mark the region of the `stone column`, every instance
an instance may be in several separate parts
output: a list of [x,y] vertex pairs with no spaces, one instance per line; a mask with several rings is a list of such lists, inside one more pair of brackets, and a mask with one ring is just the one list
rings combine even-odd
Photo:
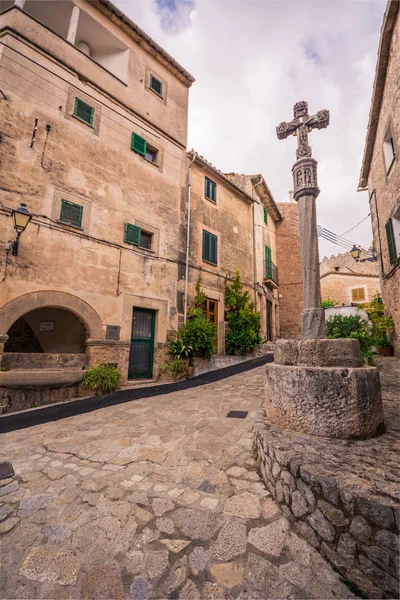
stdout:
[[294,184],[294,198],[298,202],[303,282],[304,306],[302,313],[302,338],[308,339],[326,338],[325,313],[321,306],[320,276],[318,242],[316,215],[316,199],[320,191],[317,182],[317,161],[310,157],[299,159],[292,168]]
[[14,3],[14,5],[22,10],[24,9],[25,0],[15,0]]
[[80,10],[78,6],[74,5],[71,16],[67,37],[67,41],[72,44],[75,44],[76,36],[78,25],[79,20]]

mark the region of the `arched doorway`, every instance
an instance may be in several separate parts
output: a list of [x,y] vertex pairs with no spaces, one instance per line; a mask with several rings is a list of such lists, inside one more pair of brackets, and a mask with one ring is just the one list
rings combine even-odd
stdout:
[[7,332],[9,338],[4,347],[4,353],[34,353],[57,354],[84,354],[87,332],[83,323],[72,311],[56,307],[45,307],[32,310],[22,316],[14,322]]

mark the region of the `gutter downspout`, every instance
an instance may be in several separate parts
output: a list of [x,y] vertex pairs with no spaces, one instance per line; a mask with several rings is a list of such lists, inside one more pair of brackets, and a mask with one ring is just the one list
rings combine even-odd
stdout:
[[190,234],[191,201],[191,168],[197,157],[197,153],[193,152],[193,157],[188,167],[187,192],[187,224],[186,245],[185,268],[185,275],[184,298],[184,324],[186,324],[187,318],[188,291],[189,265]]
[[[255,202],[253,202],[252,210],[253,222],[253,248],[254,264],[253,268],[254,286],[254,301],[255,307],[257,310],[257,288],[258,284],[257,277],[257,270],[256,247],[256,235],[255,212]],[[262,182],[262,176],[260,176],[260,181],[254,184],[254,188],[258,187]]]

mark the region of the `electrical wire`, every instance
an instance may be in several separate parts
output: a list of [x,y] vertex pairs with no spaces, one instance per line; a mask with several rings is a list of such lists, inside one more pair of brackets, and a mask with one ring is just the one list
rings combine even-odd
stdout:
[[371,213],[367,213],[369,214],[358,223],[354,226],[342,234],[340,235],[343,236],[345,235],[357,227],[362,223],[369,217],[370,217]]

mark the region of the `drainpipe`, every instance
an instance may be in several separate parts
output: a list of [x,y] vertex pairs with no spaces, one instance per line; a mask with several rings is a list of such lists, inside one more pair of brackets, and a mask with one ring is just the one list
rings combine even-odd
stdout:
[[[258,281],[257,266],[256,243],[256,234],[255,211],[255,202],[253,202],[253,209],[252,213],[253,219],[253,245],[254,267],[254,274],[253,272],[254,280],[254,301],[255,307],[257,310],[257,287]],[[260,181],[254,184],[254,188],[258,187],[262,182],[263,178],[260,175]]]
[[185,269],[185,275],[184,298],[184,322],[186,325],[187,317],[188,291],[189,265],[190,232],[191,203],[191,168],[197,157],[197,153],[194,151],[192,159],[188,167],[187,192],[187,225],[186,246]]

